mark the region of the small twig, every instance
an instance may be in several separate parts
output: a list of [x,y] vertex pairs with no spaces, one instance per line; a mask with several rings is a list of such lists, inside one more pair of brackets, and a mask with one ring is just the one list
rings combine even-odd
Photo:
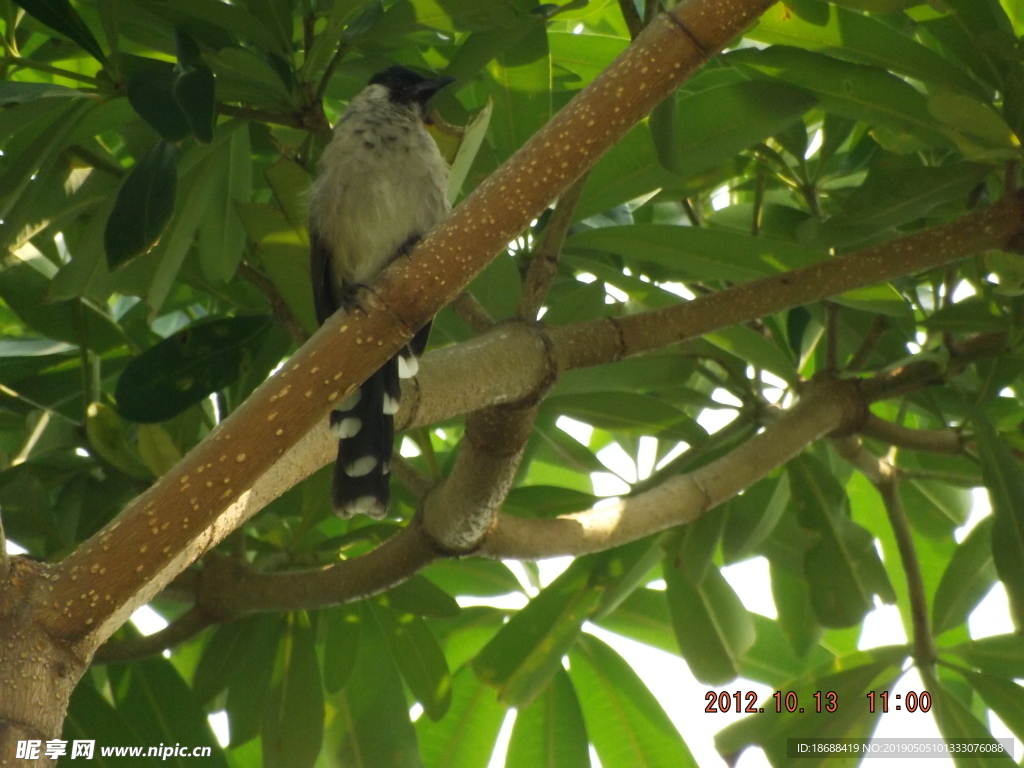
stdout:
[[334,72],[348,51],[348,46],[341,43],[325,69],[314,95],[314,103],[318,104],[322,101],[331,78]]
[[643,29],[644,25],[643,21],[640,17],[633,0],[619,0],[619,6],[630,34],[631,38],[635,39]]
[[557,272],[560,253],[587,180],[588,174],[583,174],[560,197],[550,217],[530,264],[523,282],[517,317],[530,322],[536,320],[538,312],[546,299]]
[[861,370],[874,351],[881,338],[888,329],[888,321],[883,315],[876,315],[867,333],[847,365],[846,370],[851,373]]
[[306,128],[307,126],[304,120],[297,114],[255,109],[233,105],[218,103],[215,107],[218,114],[259,122],[266,122],[296,128]]
[[264,274],[243,261],[239,264],[237,272],[243,278],[259,290],[269,302],[274,317],[282,324],[298,345],[302,345],[308,338],[308,333],[292,312],[272,281]]
[[158,654],[193,637],[216,622],[210,615],[198,608],[192,608],[165,628],[151,635],[106,643],[98,649],[93,659],[94,663],[102,664],[140,659]]
[[892,529],[907,583],[913,636],[913,655],[918,665],[934,665],[937,655],[929,624],[928,600],[912,534],[903,506],[898,485],[899,473],[889,461],[875,456],[864,448],[860,440],[854,437],[837,439],[833,441],[840,455],[863,473],[875,486],[881,497]]
[[477,333],[483,333],[493,327],[495,323],[485,308],[470,291],[463,291],[450,306],[458,317]]
[[758,172],[755,182],[754,201],[753,199],[751,226],[751,234],[756,237],[760,233],[763,210],[764,193],[766,184],[766,177],[764,173]]
[[685,198],[680,201],[684,213],[689,221],[691,226],[696,227],[701,227],[703,224],[702,218],[697,207],[696,209],[689,199]]

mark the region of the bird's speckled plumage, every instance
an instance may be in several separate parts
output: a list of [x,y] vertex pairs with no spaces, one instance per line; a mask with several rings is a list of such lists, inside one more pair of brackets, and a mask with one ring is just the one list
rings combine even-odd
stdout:
[[[398,66],[378,74],[351,102],[334,129],[332,140],[323,152],[310,197],[311,268],[317,321],[322,323],[340,307],[352,308],[357,287],[371,283],[390,262],[404,254],[450,211],[446,196],[447,165],[423,125],[424,109],[431,96],[449,80],[428,80]],[[399,379],[416,375],[416,358],[424,348],[429,325],[418,333],[409,346],[389,361],[331,414],[331,430],[340,441],[332,494],[335,511],[344,517],[362,513],[378,519],[386,515],[390,497],[389,464],[394,436],[393,419],[400,393]]]

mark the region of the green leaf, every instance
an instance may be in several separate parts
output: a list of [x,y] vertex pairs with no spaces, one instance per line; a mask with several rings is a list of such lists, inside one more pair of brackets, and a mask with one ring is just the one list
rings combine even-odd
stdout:
[[321,621],[326,624],[326,636],[324,644],[323,677],[324,688],[330,693],[336,693],[347,683],[355,668],[363,623],[365,619],[364,612],[358,604],[347,604],[330,608],[321,612]]
[[387,605],[398,612],[428,617],[447,618],[457,616],[461,610],[456,600],[449,594],[423,575],[415,575],[387,591],[382,598]]
[[604,768],[678,768],[697,764],[685,743],[654,696],[623,658],[603,642],[589,635],[583,635],[570,656],[570,675],[583,711],[589,737]]
[[486,104],[473,117],[469,124],[465,126],[456,155],[452,162],[447,181],[446,195],[449,202],[454,203],[462,191],[466,180],[479,150],[484,140],[487,135],[494,105],[493,100],[489,98]]
[[685,441],[692,445],[703,444],[707,439],[707,433],[686,413],[658,398],[626,392],[605,392],[549,397],[542,407],[545,411],[561,414],[609,431],[620,432],[634,436],[649,435]]
[[[421,717],[416,724],[423,764],[427,768],[448,768],[454,766],[462,768],[485,768],[489,764],[496,740],[506,713],[505,707],[498,701],[493,689],[479,681],[467,667],[453,677],[453,692],[451,706],[446,717],[437,722]],[[364,763],[369,768],[373,768],[386,763]]]
[[[902,673],[901,666],[908,654],[904,647],[874,649],[837,658],[823,667],[825,674],[813,673],[789,680],[777,687],[778,694],[761,702],[763,712],[747,717],[720,730],[715,737],[716,749],[728,763],[734,763],[742,751],[751,746],[761,746],[772,765],[789,765],[788,739],[793,738],[868,738],[874,730],[881,715],[881,706],[872,713],[865,699],[867,692],[889,690]],[[835,764],[835,754],[800,759],[810,768]],[[818,711],[815,693],[820,693],[822,711]],[[828,712],[824,708],[833,702],[836,711]],[[788,711],[795,703],[795,711]]]
[[915,221],[929,214],[936,208],[949,202],[967,199],[968,194],[981,182],[988,170],[985,166],[969,163],[956,163],[938,167],[923,167],[915,164],[908,167],[888,167],[884,165],[871,170],[866,181],[847,198],[841,211],[818,226],[804,226],[801,231],[816,241],[835,246],[845,246],[867,240],[895,227]]
[[160,140],[138,161],[123,183],[118,193],[114,208],[107,222],[104,234],[104,242],[109,268],[113,270],[129,259],[149,249],[160,235],[172,214],[176,191],[178,151],[174,145]]
[[[60,738],[69,742],[73,740],[92,740],[103,745],[143,746],[143,740],[124,720],[108,701],[96,689],[87,678],[76,686],[71,695]],[[125,759],[102,755],[101,750],[95,750],[91,764],[100,768],[114,768],[127,764]],[[156,765],[160,763],[154,758],[148,765]]]
[[537,595],[503,627],[471,664],[481,680],[498,688],[502,701],[519,706],[528,704],[546,685],[555,671],[561,668],[562,657],[576,641],[584,622],[598,606],[601,596],[599,591],[591,588],[588,573],[590,562],[578,559],[571,567]]
[[964,670],[958,671],[981,696],[984,701],[1012,731],[1019,739],[1024,738],[1024,687],[1012,679]]
[[954,148],[960,136],[936,120],[929,110],[926,97],[910,85],[882,69],[840,61],[829,56],[778,45],[765,50],[746,49],[728,54],[725,60],[755,77],[779,80],[805,89],[815,96],[825,111],[885,128],[917,147],[932,146]]
[[331,701],[336,715],[326,734],[325,752],[334,756],[337,765],[355,768],[375,768],[380,765],[398,768],[419,768],[421,764],[417,748],[416,734],[409,719],[409,706],[385,639],[369,608],[364,606],[356,665],[344,687]]
[[895,597],[870,533],[850,519],[846,494],[829,471],[808,455],[801,455],[787,465],[801,526],[816,537],[816,542],[807,550],[804,561],[805,574],[811,589],[811,599],[817,618],[825,627],[855,626],[873,607],[872,595],[877,594],[891,603]]
[[508,566],[501,562],[480,558],[469,558],[456,561],[448,560],[440,560],[430,565],[421,572],[424,577],[436,584],[449,595],[458,595],[492,597],[522,591],[520,583]]
[[293,614],[290,618],[290,625],[281,643],[269,700],[264,713],[261,744],[264,765],[270,768],[307,768],[313,765],[320,752],[324,729],[325,706],[319,665],[315,647],[315,633],[304,616]]
[[571,680],[564,670],[558,670],[548,686],[532,704],[518,711],[510,739],[505,764],[507,768],[536,768],[541,765],[562,768],[590,768],[587,732],[579,702]]
[[516,44],[498,55],[488,67],[489,74],[488,91],[496,106],[494,117],[490,120],[490,135],[500,158],[506,158],[521,146],[545,124],[552,114],[551,93],[551,64],[546,32],[542,23],[536,23]]
[[176,142],[190,135],[192,129],[187,115],[175,95],[175,87],[180,75],[172,63],[151,59],[143,59],[139,58],[132,61],[133,70],[128,78],[127,89],[128,100],[135,112],[147,122],[165,141]]
[[24,102],[42,98],[84,98],[86,94],[78,90],[57,84],[47,83],[4,81],[0,83],[0,104],[5,105]]
[[[252,616],[216,626],[200,657],[194,676],[193,687],[194,695],[199,703],[205,704],[234,682],[243,679],[251,670],[253,659],[260,656],[272,658],[276,652],[278,635],[282,623],[275,617]],[[259,646],[270,645],[269,652],[260,653]]]
[[[245,743],[258,735],[270,697],[272,679],[279,647],[287,629],[284,617],[270,614],[256,617],[242,624],[244,630],[236,645],[229,636],[222,639],[208,664],[210,679],[201,688],[206,694],[217,687],[220,665],[229,665],[225,677],[228,687],[225,706],[230,722],[231,744],[235,746]],[[197,668],[197,686],[200,668]]]
[[264,173],[276,200],[289,223],[298,233],[304,231],[308,214],[308,199],[311,182],[309,175],[301,166],[286,157],[283,157],[267,168]]
[[992,518],[988,518],[977,525],[957,548],[943,573],[934,597],[932,609],[932,627],[935,635],[963,624],[971,612],[988,592],[996,580],[992,551]]
[[991,424],[980,411],[975,410],[971,415],[978,446],[983,479],[990,498],[993,512],[992,537],[992,553],[995,569],[1006,589],[1014,622],[1018,628],[1024,627],[1024,467],[994,430]]
[[121,420],[113,409],[100,402],[89,403],[87,411],[86,429],[90,445],[105,460],[130,476],[140,479],[148,480],[152,477],[138,454],[129,443]]
[[[123,694],[119,696],[116,705],[118,713],[142,738],[144,747],[166,744],[185,744],[211,747],[211,754],[207,759],[212,765],[227,768],[227,762],[210,729],[205,713],[197,704],[190,689],[168,660],[161,658],[153,658],[134,662],[123,670],[129,680]],[[191,758],[170,755],[159,764],[183,768],[192,762]]]
[[[771,8],[760,17],[749,37],[767,43],[789,45],[833,55],[901,74],[926,83],[949,86],[985,99],[988,95],[967,73],[937,53],[921,44],[910,35],[876,17],[850,11],[837,5],[815,6],[818,17],[811,20],[800,13],[801,4],[795,7],[779,5]],[[897,8],[912,4],[904,0],[888,3]]]
[[678,653],[679,648],[670,619],[665,592],[645,588],[635,590],[624,599],[612,612],[594,619],[598,626],[626,637],[673,654]]
[[[932,697],[932,712],[940,733],[948,740],[977,740],[986,745],[995,745],[996,743],[988,728],[982,723],[949,691],[943,687],[929,686]],[[988,768],[992,766],[1005,766],[1009,768],[1017,764],[1004,750],[994,752],[976,752],[953,754],[954,764],[959,768]]]
[[205,64],[196,68],[181,72],[174,81],[172,89],[173,98],[181,110],[193,135],[202,143],[212,142],[215,117],[215,79],[211,70]]
[[663,566],[669,610],[679,648],[691,671],[699,681],[711,685],[726,683],[739,675],[740,657],[748,651],[755,641],[755,632],[751,617],[719,570],[710,566],[701,578],[695,581],[685,571],[689,565],[679,553],[670,553]]
[[1024,677],[1024,636],[1017,634],[1007,634],[988,637],[962,644],[949,649],[974,667],[986,673],[1007,677],[1018,678]]
[[713,168],[797,121],[816,103],[816,99],[803,90],[779,83],[767,83],[762,81],[733,83],[688,94],[677,99],[676,148],[679,160],[678,173],[685,178]]
[[565,248],[572,252],[591,249],[620,255],[637,264],[652,264],[669,270],[675,280],[720,280],[734,282],[746,282],[819,262],[829,257],[825,248],[811,247],[765,237],[755,237],[726,230],[652,224],[633,224],[626,226],[613,226],[584,230],[567,238]]
[[215,284],[227,282],[233,277],[241,259],[245,240],[245,232],[237,208],[237,204],[249,201],[253,188],[252,160],[248,125],[243,125],[232,133],[227,147],[212,156],[214,182],[208,209],[200,224],[198,231],[199,260],[203,275],[206,279]]
[[272,324],[266,315],[202,320],[150,347],[127,366],[118,380],[115,396],[119,413],[128,420],[149,423],[167,420],[234,381],[241,373],[243,364]]
[[17,4],[42,23],[60,33],[79,45],[102,64],[105,60],[104,53],[89,28],[68,0],[17,0]]
[[451,677],[445,657],[433,634],[421,617],[408,613],[398,613],[385,607],[374,608],[374,614],[388,643],[395,664],[414,698],[422,704],[428,717],[436,721],[444,716],[451,702]]
[[33,266],[38,260],[31,263],[15,263],[0,271],[0,296],[9,308],[30,328],[47,337],[76,345],[84,343],[91,351],[103,354],[123,345],[126,341],[122,331],[107,314],[94,307],[91,303],[77,299],[55,302],[47,302],[46,295],[51,282]]

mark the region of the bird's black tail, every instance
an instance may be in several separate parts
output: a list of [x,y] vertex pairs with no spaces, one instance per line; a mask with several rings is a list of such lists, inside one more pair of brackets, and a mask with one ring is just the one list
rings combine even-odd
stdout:
[[365,514],[378,520],[386,516],[390,499],[390,462],[394,437],[394,425],[393,414],[397,411],[399,392],[398,366],[397,359],[393,358],[367,380],[330,415],[331,433],[340,439],[333,480],[332,501],[336,514],[345,518],[360,514]]

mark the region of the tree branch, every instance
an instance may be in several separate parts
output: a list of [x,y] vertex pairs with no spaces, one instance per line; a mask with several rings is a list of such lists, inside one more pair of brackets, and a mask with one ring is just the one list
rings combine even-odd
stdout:
[[870,414],[860,431],[862,435],[895,446],[912,450],[949,454],[959,453],[963,447],[963,436],[960,431],[951,428],[943,429],[914,429],[883,420]]
[[588,174],[584,174],[575,181],[560,198],[549,220],[531,261],[522,285],[522,291],[516,315],[518,319],[531,322],[536,320],[540,309],[546,299],[557,272],[558,261],[567,232],[573,221],[576,209],[585,187]]
[[264,295],[270,305],[273,316],[285,329],[299,347],[308,339],[309,335],[306,330],[294,315],[270,278],[244,261],[238,264],[237,272],[241,277],[251,284]]
[[656,487],[611,505],[548,519],[525,519],[502,514],[475,554],[493,558],[539,559],[570,554],[577,555],[611,548],[697,519],[708,510],[730,498],[803,450],[807,445],[836,430],[853,428],[863,417],[862,403],[855,384],[835,379],[823,379],[811,383],[797,405],[783,414],[763,431],[726,455],[689,473],[669,478]]
[[459,318],[478,334],[487,331],[496,324],[485,308],[470,291],[463,291],[453,302],[451,306]]
[[869,452],[856,437],[837,438],[833,443],[841,456],[865,475],[879,493],[893,532],[907,584],[913,637],[913,655],[918,665],[930,666],[937,660],[937,654],[930,628],[927,595],[909,524],[899,494],[897,469],[888,461],[880,458]]
[[135,660],[159,654],[168,649],[195,636],[208,627],[217,622],[198,607],[194,607],[161,630],[150,635],[106,643],[98,649],[93,659],[94,663],[102,664]]

